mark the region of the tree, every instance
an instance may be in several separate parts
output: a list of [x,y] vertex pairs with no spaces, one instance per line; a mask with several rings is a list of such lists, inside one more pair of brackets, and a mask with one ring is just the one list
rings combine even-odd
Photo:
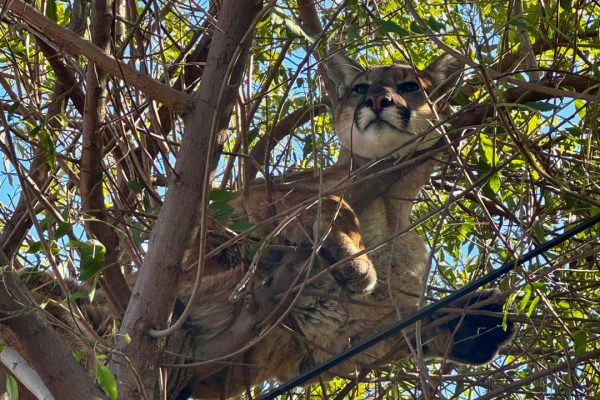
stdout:
[[[197,237],[199,260],[218,251],[232,232],[250,232],[248,223],[229,219],[228,192],[242,190],[259,176],[281,175],[300,168],[318,172],[333,164],[339,153],[329,111],[328,83],[317,62],[335,49],[345,51],[367,65],[404,61],[421,68],[443,50],[466,61],[465,81],[453,100],[457,114],[448,122],[450,137],[446,162],[417,201],[414,218],[431,251],[428,298],[436,299],[583,218],[599,213],[599,195],[599,12],[594,1],[529,1],[450,3],[418,3],[414,1],[340,2],[226,0],[197,3],[45,0],[32,6],[20,0],[2,2],[0,80],[3,167],[0,194],[2,205],[0,317],[26,352],[27,361],[56,399],[105,396],[44,321],[44,312],[33,304],[22,281],[29,270],[47,270],[65,302],[77,314],[74,300],[101,288],[121,326],[115,329],[116,348],[93,345],[96,379],[107,396],[116,398],[114,379],[119,380],[119,399],[159,398],[159,353],[165,349],[164,339],[146,334],[151,329],[167,328],[182,275],[180,267],[191,237]],[[448,364],[406,359],[372,371],[366,365],[354,380],[341,378],[303,390],[319,396],[354,397],[493,398],[509,394],[514,398],[594,398],[599,396],[598,233],[596,226],[497,283],[507,297],[506,315],[514,303],[522,327],[517,341],[494,363],[482,369]],[[212,257],[203,262],[205,275],[217,272],[229,262]],[[139,270],[132,297],[126,277]],[[81,290],[67,278],[87,283]],[[14,378],[8,377],[7,385],[14,394]]]

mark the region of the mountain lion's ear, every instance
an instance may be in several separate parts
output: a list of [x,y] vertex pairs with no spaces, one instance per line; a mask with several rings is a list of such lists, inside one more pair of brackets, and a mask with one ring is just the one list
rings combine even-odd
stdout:
[[346,56],[339,53],[336,53],[327,58],[325,62],[329,78],[333,81],[336,90],[337,96],[341,98],[347,91],[358,76],[364,72],[364,68],[354,60]]
[[444,53],[427,66],[424,71],[428,73],[434,79],[433,86],[434,90],[429,95],[434,101],[451,94],[456,87],[461,77],[464,67],[464,63],[448,53]]

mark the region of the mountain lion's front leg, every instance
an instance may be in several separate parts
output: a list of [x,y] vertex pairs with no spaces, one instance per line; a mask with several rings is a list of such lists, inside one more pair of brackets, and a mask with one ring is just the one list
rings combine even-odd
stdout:
[[[341,286],[352,293],[366,294],[372,292],[377,280],[375,268],[367,255],[355,255],[365,249],[359,229],[359,221],[351,206],[339,196],[328,195],[311,204],[290,221],[283,220],[290,215],[290,210],[303,202],[316,197],[318,193],[318,184],[308,181],[293,185],[282,185],[271,188],[272,191],[268,197],[263,184],[250,187],[245,195],[240,194],[230,201],[230,205],[240,214],[242,209],[251,221],[260,225],[259,234],[267,236],[272,234],[274,230],[282,230],[277,234],[285,242],[299,245],[309,243],[320,246],[318,254],[321,260],[330,265],[342,260],[346,260],[331,270],[331,274]],[[281,222],[286,222],[282,229]],[[274,221],[273,216],[277,217]]]
[[372,291],[377,281],[376,271],[371,261],[366,254],[355,255],[365,249],[359,229],[359,221],[353,210],[344,200],[337,196],[327,196],[322,199],[320,214],[316,205],[301,213],[300,217],[305,227],[312,230],[316,227],[319,240],[322,244],[317,254],[330,265],[339,261],[348,259],[331,270],[331,274],[342,287],[353,293],[366,294]]

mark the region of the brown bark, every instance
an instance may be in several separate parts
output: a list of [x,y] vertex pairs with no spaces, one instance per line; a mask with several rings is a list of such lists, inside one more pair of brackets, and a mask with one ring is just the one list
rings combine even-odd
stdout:
[[[485,102],[480,104],[468,105],[450,118],[448,122],[454,129],[466,128],[482,124],[487,119],[494,115],[496,108],[491,102]],[[571,87],[575,88],[579,92],[586,92],[590,95],[596,95],[600,89],[600,81],[595,80],[584,76],[571,76],[564,78],[558,77],[541,81],[538,85],[542,87],[552,88]],[[530,102],[545,100],[560,97],[560,96],[535,90],[529,90],[518,87],[514,87],[506,90],[502,96],[508,103],[524,104]]]
[[[0,249],[5,254],[8,259],[12,259],[21,245],[32,224],[28,211],[26,196],[21,196],[10,218],[6,221],[0,234]],[[32,161],[30,171],[35,173],[31,174],[32,180],[42,188],[45,187],[44,181],[48,177],[49,169],[45,159],[45,153],[37,148],[34,152],[34,157]],[[52,116],[51,111],[47,115]]]
[[83,115],[85,96],[82,89],[78,84],[75,78],[73,71],[67,67],[63,61],[62,56],[53,48],[41,39],[36,41],[36,42],[51,66],[63,90],[71,100],[76,109]]
[[[201,77],[204,70],[203,65],[195,65],[198,63],[204,63],[206,60],[211,41],[211,36],[204,36],[200,41],[197,47],[189,56],[185,58],[185,64],[190,63],[190,65],[184,65],[178,80],[176,82],[173,87],[178,90],[183,90],[183,88],[188,88]],[[163,135],[167,134],[171,131],[172,125],[172,111],[164,105],[161,105],[158,111],[159,120]],[[150,153],[151,156],[156,154],[157,146],[152,146],[155,151]]]
[[0,318],[4,324],[10,328],[20,346],[20,351],[30,363],[32,367],[40,376],[46,386],[56,399],[66,400],[93,399],[105,399],[88,374],[76,363],[69,350],[65,346],[58,334],[44,323],[38,307],[30,296],[28,290],[20,281],[15,272],[9,271],[4,271],[0,284]]
[[529,374],[524,378],[514,381],[511,383],[493,390],[478,398],[481,400],[489,400],[501,398],[505,398],[503,394],[513,393],[529,384],[557,372],[563,372],[571,368],[575,365],[592,360],[597,360],[600,355],[600,349],[591,351],[557,364],[551,364],[544,368],[542,366],[536,371]]
[[178,113],[182,113],[188,111],[191,105],[191,99],[187,94],[167,86],[136,70],[129,65],[121,62],[108,54],[102,49],[71,31],[61,27],[34,8],[21,0],[4,0],[2,6],[8,8],[13,17],[20,18],[36,30],[42,33],[58,47],[73,56],[82,55],[101,66],[107,72],[122,79],[128,84],[143,91],[148,97],[161,103]]
[[299,0],[298,5],[300,18],[305,26],[307,27],[312,34],[317,34],[321,32],[323,28],[319,19],[314,0]]
[[[199,80],[202,74],[210,46],[211,40],[211,33],[205,32],[193,51],[185,57],[178,80],[173,85],[174,89],[183,91],[189,93]],[[157,135],[161,134],[166,138],[167,134],[172,130],[173,124],[173,111],[163,104],[158,109],[158,123],[151,125]],[[155,137],[148,137],[145,150],[148,154],[148,158],[152,160],[156,157],[160,150],[160,146],[156,142]],[[138,157],[141,165],[141,152],[136,151],[131,157]],[[169,69],[168,74],[170,75],[174,73],[176,69],[176,64]],[[208,22],[204,24],[204,29],[209,29],[210,25]],[[140,34],[139,42],[143,40]],[[194,37],[191,42],[197,42]],[[203,29],[199,27],[199,32]]]
[[[101,126],[106,114],[107,104],[107,87],[109,76],[100,65],[89,61],[86,74],[87,88],[83,118],[82,137],[83,141],[81,163],[80,179],[81,185],[82,210],[94,219],[86,222],[86,229],[106,247],[105,260],[106,264],[101,282],[103,288],[106,292],[117,315],[122,316],[129,302],[130,290],[120,270],[118,259],[119,238],[106,217],[102,184],[103,172],[102,168],[103,152],[103,134],[104,130]],[[97,0],[92,4],[91,23],[91,32],[92,40],[99,48],[108,53],[110,49],[113,1],[108,0]]]
[[[122,338],[116,346],[127,356],[127,365],[120,359],[113,363],[113,369],[118,380],[122,399],[157,398],[158,368],[160,360],[157,356],[164,347],[164,340],[152,338],[147,333],[150,328],[159,329],[164,328],[175,303],[178,282],[181,276],[181,263],[185,249],[197,219],[203,186],[203,167],[208,161],[214,165],[215,148],[209,148],[210,136],[214,120],[217,134],[223,133],[228,124],[236,93],[241,79],[245,57],[235,60],[234,56],[243,39],[261,8],[262,2],[251,0],[230,0],[222,2],[217,26],[208,55],[194,110],[185,116],[185,131],[175,169],[176,179],[170,186],[151,237],[149,249],[136,283],[131,300],[119,333],[129,335],[132,340],[128,345]],[[229,63],[237,63],[230,77],[226,76]],[[139,377],[141,388],[135,377]]]

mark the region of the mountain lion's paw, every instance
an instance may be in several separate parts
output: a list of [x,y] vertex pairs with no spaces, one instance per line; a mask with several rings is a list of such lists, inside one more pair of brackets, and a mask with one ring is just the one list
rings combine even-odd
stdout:
[[[346,290],[354,294],[367,294],[371,293],[375,286],[377,281],[376,271],[370,259],[364,254],[363,254],[339,265],[331,270],[331,274],[340,285]],[[345,258],[353,256],[356,252],[346,248],[339,244],[329,242],[321,248],[320,255],[330,265]]]

